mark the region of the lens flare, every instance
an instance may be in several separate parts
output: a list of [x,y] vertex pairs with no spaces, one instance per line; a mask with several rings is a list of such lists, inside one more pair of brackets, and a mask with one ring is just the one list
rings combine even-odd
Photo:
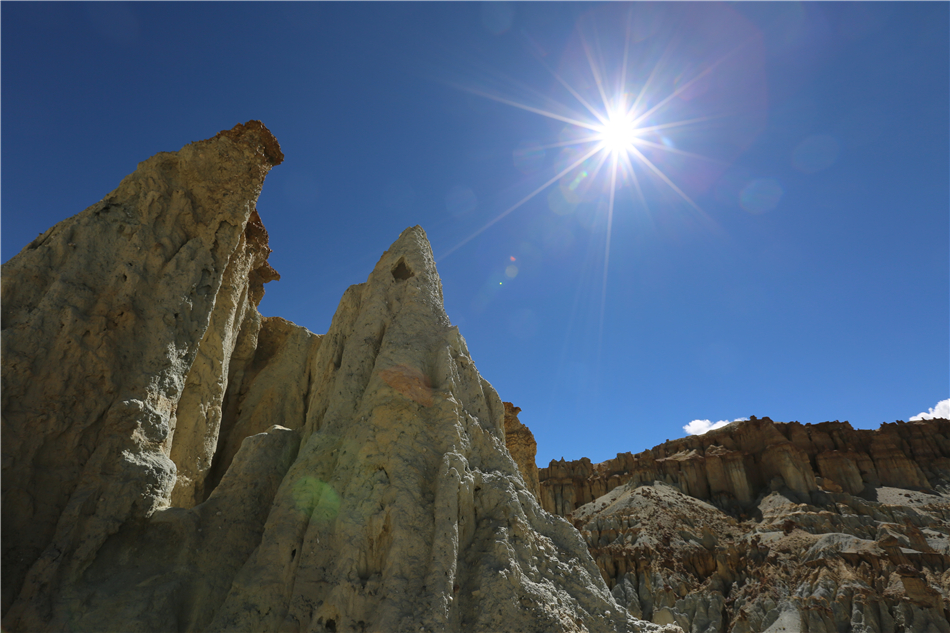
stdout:
[[[691,214],[714,232],[719,229],[694,199],[695,193],[709,190],[733,159],[752,143],[765,124],[766,99],[763,38],[760,30],[727,6],[699,6],[687,12],[641,3],[627,5],[607,4],[582,16],[565,48],[559,68],[552,67],[544,56],[533,52],[539,65],[570,98],[562,100],[496,72],[490,83],[506,82],[531,99],[520,99],[497,89],[454,83],[455,88],[564,124],[555,142],[524,141],[514,152],[516,168],[541,183],[440,256],[448,256],[556,183],[564,196],[549,195],[549,206],[561,216],[572,212],[577,204],[600,196],[606,203],[607,251],[619,189],[629,187],[634,194],[632,204],[621,198],[624,207],[652,214],[650,198],[657,198],[664,213],[672,210],[671,200],[685,204]],[[545,160],[553,171],[547,177],[542,166]],[[689,151],[690,144],[705,151]]]

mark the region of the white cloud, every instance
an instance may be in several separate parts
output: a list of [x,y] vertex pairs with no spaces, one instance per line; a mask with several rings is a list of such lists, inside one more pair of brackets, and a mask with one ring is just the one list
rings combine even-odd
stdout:
[[[701,435],[711,430],[718,429],[723,427],[731,423],[729,420],[721,420],[714,423],[707,419],[708,420],[694,420],[682,427],[687,434],[692,435]],[[731,422],[746,421],[749,418],[737,418]]]
[[915,421],[939,418],[950,419],[950,399],[939,401],[936,406],[930,409],[929,412],[922,412],[910,418],[909,421]]

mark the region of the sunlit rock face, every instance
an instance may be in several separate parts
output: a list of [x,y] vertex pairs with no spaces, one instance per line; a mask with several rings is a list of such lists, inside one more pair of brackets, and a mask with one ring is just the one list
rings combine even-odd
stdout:
[[173,153],[161,153],[146,161],[100,202],[51,228],[2,266],[2,368],[3,610],[12,630],[25,630],[50,620],[57,588],[77,582],[106,540],[124,525],[145,519],[173,503],[194,506],[211,463],[219,429],[221,403],[236,336],[263,295],[263,283],[278,277],[267,263],[267,237],[254,205],[268,170],[283,159],[276,141],[260,122],[250,122]]
[[505,418],[504,422],[506,446],[524,478],[527,488],[540,501],[540,490],[536,463],[537,443],[531,430],[518,419],[518,413],[522,410],[509,402],[504,402]]
[[877,431],[853,430],[847,423],[785,424],[754,418],[702,435],[669,442],[634,456],[628,453],[598,465],[587,460],[554,462],[540,473],[543,504],[569,518],[580,531],[613,594],[634,616],[658,623],[675,623],[687,631],[746,633],[768,631],[851,631],[867,633],[889,631],[950,631],[950,420],[885,424]]
[[252,122],[145,162],[100,203],[52,228],[3,266],[3,629],[11,631],[414,631],[635,631],[660,629],[635,619],[615,601],[579,533],[565,521],[542,510],[511,454],[527,447],[528,433],[507,422],[523,441],[506,448],[506,409],[491,385],[478,374],[464,340],[443,311],[441,284],[422,228],[408,228],[382,257],[366,282],[347,289],[326,335],[257,312],[265,282],[278,277],[266,262],[269,249],[255,206],[265,174],[282,159],[277,142],[259,122]]

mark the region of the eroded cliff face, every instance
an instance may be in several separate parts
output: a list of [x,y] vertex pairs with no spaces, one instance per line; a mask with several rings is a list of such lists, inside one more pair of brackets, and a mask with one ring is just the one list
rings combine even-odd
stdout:
[[559,461],[540,471],[543,505],[570,518],[583,535],[615,598],[636,616],[658,623],[675,623],[688,631],[747,633],[779,630],[821,632],[950,631],[950,420],[886,424],[876,431],[852,429],[847,423],[785,424],[755,418],[703,435],[670,442],[636,455],[624,454],[600,464]]
[[443,311],[441,283],[423,230],[408,228],[382,257],[368,279],[346,291],[327,334],[318,336],[279,318],[262,317],[257,310],[265,282],[276,278],[255,203],[267,171],[282,159],[277,142],[259,122],[253,122],[144,162],[99,204],[55,226],[3,266],[3,284],[3,628],[10,631],[618,631],[659,630],[633,618],[615,601],[577,530],[539,507],[530,468],[522,475],[511,454],[526,460],[529,433],[507,415],[514,442],[506,449],[506,409],[492,386],[478,374],[464,340]]
[[176,500],[190,506],[208,468],[218,430],[220,406],[235,336],[263,294],[263,283],[278,276],[267,263],[267,237],[254,205],[268,170],[283,159],[276,141],[261,123],[253,121],[173,153],[161,153],[144,162],[101,202],[51,228],[2,266],[2,369],[3,609],[10,622],[37,622],[47,619],[56,587],[75,582],[107,538],[128,521],[143,519]]
[[946,484],[947,473],[950,469],[950,435],[945,422],[884,424],[877,430],[855,430],[846,422],[827,422],[819,424],[776,423],[767,418],[753,418],[708,433],[668,442],[639,454],[621,453],[614,459],[595,465],[589,459],[552,461],[547,468],[540,469],[542,504],[548,511],[564,515],[628,482],[638,483],[662,480],[675,485],[686,494],[704,500],[710,500],[741,509],[778,481],[797,493],[807,495],[821,487],[860,495],[867,487],[888,486],[906,488],[927,488]]

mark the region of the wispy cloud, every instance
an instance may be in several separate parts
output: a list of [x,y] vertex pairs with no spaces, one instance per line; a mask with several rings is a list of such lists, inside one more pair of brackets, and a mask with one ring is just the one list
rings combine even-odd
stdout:
[[707,419],[705,420],[694,420],[682,427],[687,434],[692,435],[701,435],[711,430],[722,428],[732,422],[744,421],[749,418],[738,418],[732,421],[721,420],[714,423]]
[[927,412],[922,412],[910,418],[909,421],[918,421],[939,418],[950,419],[950,398],[939,402]]

